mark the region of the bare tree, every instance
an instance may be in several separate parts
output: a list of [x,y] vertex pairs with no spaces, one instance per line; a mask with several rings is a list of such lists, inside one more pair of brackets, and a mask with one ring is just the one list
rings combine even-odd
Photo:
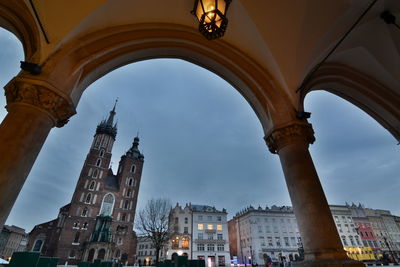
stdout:
[[168,242],[169,238],[169,234],[168,221],[171,205],[169,200],[159,198],[161,199],[153,199],[149,200],[145,208],[140,211],[138,219],[136,222],[136,228],[140,231],[142,235],[147,236],[151,241],[153,246],[156,251],[156,259],[155,265],[157,266],[159,259],[159,253],[163,246]]

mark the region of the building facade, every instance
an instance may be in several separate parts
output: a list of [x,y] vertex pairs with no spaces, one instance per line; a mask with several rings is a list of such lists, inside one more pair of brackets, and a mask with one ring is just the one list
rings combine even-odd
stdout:
[[183,208],[177,203],[175,207],[171,211],[169,217],[169,227],[171,235],[168,248],[168,254],[169,258],[172,258],[172,255],[177,255],[188,256],[189,259],[192,259],[192,233],[193,229],[192,218],[192,211],[190,205],[186,204]]
[[217,210],[214,206],[186,204],[183,208],[178,204],[170,211],[169,223],[171,235],[166,254],[166,258],[173,259],[177,256],[188,256],[189,259],[200,259],[205,260],[207,267],[226,266],[230,265],[229,241],[227,221],[227,213],[225,209]]
[[[137,238],[136,253],[136,263],[141,266],[148,266],[152,265],[153,266],[155,265],[156,255],[156,251],[154,247],[150,238],[145,236],[140,236]],[[159,261],[160,261],[164,259],[164,249],[160,249]]]
[[245,264],[264,265],[269,259],[272,261],[293,261],[300,258],[300,251],[302,246],[300,234],[297,226],[297,222],[291,207],[285,206],[280,207],[273,205],[271,208],[267,207],[265,209],[258,207],[257,209],[251,206],[237,213],[229,222],[229,226],[230,244],[232,251],[237,253],[235,254],[231,253],[232,258],[236,257],[239,264]]
[[139,138],[135,137],[132,146],[120,159],[117,173],[115,175],[110,167],[113,145],[116,139],[117,129],[114,119],[115,113],[115,105],[107,119],[100,122],[97,126],[93,140],[79,177],[71,202],[60,209],[58,219],[35,226],[30,234],[31,238],[27,248],[32,251],[40,251],[43,255],[59,257],[62,264],[65,262],[74,263],[81,261],[91,261],[95,259],[108,260],[115,260],[132,263],[136,249],[136,236],[133,230],[133,226],[144,158],[138,148],[139,144]]
[[25,231],[25,230],[21,228],[14,225],[10,226],[6,225],[5,224],[0,234],[0,258],[7,260],[11,258],[13,253],[19,251],[26,251],[27,235]]
[[356,229],[356,226],[353,220],[351,210],[345,205],[330,205],[330,209],[338,232],[342,243],[343,247],[359,247],[363,246],[361,239]]
[[[236,214],[229,222],[229,233],[231,257],[242,264],[264,264],[266,260],[270,257],[272,261],[291,261],[302,256],[303,246],[298,228],[296,219],[291,208],[286,206],[280,207],[274,206],[264,209],[260,207],[256,209],[251,206]],[[363,249],[371,251],[372,256],[368,260],[379,259],[385,254],[389,257],[399,259],[400,252],[399,248],[400,240],[400,233],[399,229],[400,217],[392,215],[390,211],[384,210],[364,208],[361,204],[357,205],[353,204],[347,205],[329,205],[333,218],[344,249],[349,253]]]

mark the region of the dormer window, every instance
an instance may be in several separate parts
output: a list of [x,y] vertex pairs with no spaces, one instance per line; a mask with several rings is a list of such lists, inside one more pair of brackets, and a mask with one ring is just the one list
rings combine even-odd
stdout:
[[136,169],[136,167],[137,166],[133,165],[132,164],[130,172],[133,173],[135,173]]

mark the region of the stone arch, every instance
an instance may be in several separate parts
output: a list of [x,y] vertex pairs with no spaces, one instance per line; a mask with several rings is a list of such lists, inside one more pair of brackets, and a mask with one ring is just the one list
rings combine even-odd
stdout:
[[164,23],[162,24],[139,24],[118,26],[95,32],[70,41],[60,48],[46,60],[42,66],[43,70],[43,79],[51,81],[53,85],[61,90],[70,97],[76,106],[84,90],[92,83],[116,68],[138,61],[156,58],[175,58],[182,59],[202,67],[216,74],[225,80],[238,90],[251,106],[260,120],[265,132],[269,131],[274,123],[283,123],[295,120],[294,105],[269,72],[246,54],[224,41],[211,42],[202,37],[194,28],[173,24]]
[[318,70],[299,93],[299,110],[304,110],[304,101],[307,94],[312,91],[323,90],[336,95],[348,101],[361,109],[373,118],[386,129],[400,142],[400,111],[398,107],[400,100],[400,96],[395,93],[373,78],[354,69],[342,64],[332,63],[327,63]]
[[21,42],[24,48],[25,60],[30,62],[39,63],[38,61],[40,56],[40,36],[41,34],[37,26],[37,24],[29,9],[24,1],[0,1],[0,27],[2,27],[14,34]]

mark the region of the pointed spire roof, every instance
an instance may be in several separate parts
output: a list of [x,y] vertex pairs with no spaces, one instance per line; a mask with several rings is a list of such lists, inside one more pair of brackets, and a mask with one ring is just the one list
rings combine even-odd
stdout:
[[114,141],[115,140],[117,132],[117,123],[114,124],[114,118],[116,114],[115,109],[116,109],[116,105],[118,101],[118,99],[116,99],[113,109],[110,111],[108,119],[106,120],[101,121],[98,125],[96,130],[96,134],[107,134],[113,137]]

